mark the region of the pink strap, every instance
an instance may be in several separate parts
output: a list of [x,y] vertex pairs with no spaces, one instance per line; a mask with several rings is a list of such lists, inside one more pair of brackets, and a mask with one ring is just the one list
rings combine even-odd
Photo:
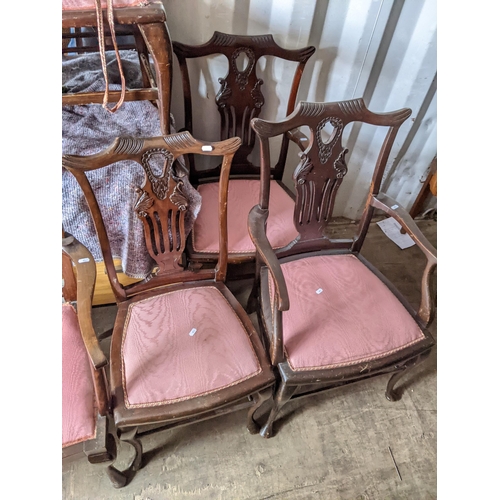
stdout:
[[105,81],[105,91],[102,106],[108,111],[113,113],[120,108],[124,101],[126,88],[125,83],[125,78],[117,43],[114,25],[113,7],[112,0],[106,0],[107,6],[107,14],[110,31],[117,60],[120,75],[121,85],[121,92],[120,99],[114,107],[110,108],[108,106],[109,92],[109,83],[105,53],[105,38],[103,24],[103,15],[102,11],[101,0],[95,0],[97,20],[98,39],[101,62]]

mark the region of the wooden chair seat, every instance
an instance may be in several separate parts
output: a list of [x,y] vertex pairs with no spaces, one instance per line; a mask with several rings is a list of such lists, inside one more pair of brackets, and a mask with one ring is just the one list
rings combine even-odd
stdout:
[[[116,299],[117,311],[110,347],[110,408],[120,441],[131,445],[135,451],[132,462],[122,470],[110,465],[107,470],[111,480],[116,487],[125,486],[142,465],[142,436],[155,431],[219,416],[229,412],[247,409],[247,428],[252,434],[259,431],[253,415],[271,395],[275,377],[259,335],[245,311],[225,284],[227,269],[227,192],[232,158],[241,143],[239,137],[212,143],[197,140],[187,132],[164,136],[141,138],[120,137],[102,152],[87,156],[63,155],[63,165],[76,179],[84,194],[92,213],[109,281]],[[123,166],[122,159],[138,163],[144,173],[133,208],[144,229],[144,242],[156,266],[147,278],[124,287],[118,280],[111,253],[108,233],[102,211],[87,174],[119,162]],[[187,195],[188,175],[175,159],[188,154],[222,157],[222,167],[218,194],[216,230],[220,244],[217,262],[211,269],[193,270],[187,267],[184,257],[187,218],[194,200]]]
[[[224,392],[237,384],[248,385],[250,394],[260,382],[264,386],[268,383],[269,374],[263,373],[262,363],[268,364],[264,359],[259,358],[241,319],[231,304],[232,298],[226,288],[205,283],[196,286],[158,293],[145,299],[141,297],[119,306],[117,325],[121,325],[121,319],[125,316],[121,339],[117,339],[121,346],[120,353],[123,375],[123,392],[118,389],[114,413],[116,424],[122,425],[132,418],[137,422],[137,413],[141,408],[156,407],[164,413],[166,407],[170,416],[174,421],[183,409],[196,408],[199,404],[198,400],[210,394],[219,393],[213,399],[213,406],[219,405]],[[117,359],[112,359],[112,363],[118,363]]]
[[[228,198],[228,254],[234,258],[251,260],[255,259],[255,247],[248,233],[247,225],[242,223],[247,217],[250,210],[259,200],[260,180],[242,179],[231,179],[229,183]],[[218,183],[207,183],[199,186],[197,191],[201,194],[203,202],[193,228],[189,249],[190,255],[200,258],[205,254],[217,254],[219,250],[219,243],[217,235],[218,219]],[[285,246],[296,238],[298,234],[293,223],[294,200],[279,182],[272,180],[270,187],[270,214],[267,227],[268,235],[273,248],[280,248]]]
[[[357,256],[350,254],[334,254],[305,257],[281,263],[291,307],[283,313],[283,338],[285,354],[292,371],[320,370],[329,368],[351,366],[372,361],[407,348],[413,348],[419,342],[426,343],[426,337],[414,319],[390,290]],[[265,303],[273,303],[274,285],[267,272],[262,277],[262,289],[270,295]]]
[[[427,327],[433,316],[434,305],[430,289],[430,277],[437,264],[437,252],[401,205],[380,191],[384,170],[400,125],[412,114],[409,108],[379,114],[368,110],[362,98],[328,103],[301,102],[286,119],[272,122],[256,118],[251,122],[261,144],[261,193],[259,203],[248,213],[249,232],[257,250],[256,281],[249,300],[248,309],[258,308],[272,365],[280,375],[272,407],[260,432],[266,438],[273,436],[273,424],[283,406],[291,399],[386,374],[390,374],[385,396],[392,402],[400,397],[393,387],[406,372],[426,359],[435,343]],[[399,291],[372,265],[362,257],[361,250],[373,215],[376,208],[397,220],[426,256],[427,262],[422,274],[421,303],[417,312]],[[349,170],[348,150],[345,146],[344,131],[352,122],[387,129],[378,144],[357,146],[361,153],[375,158],[372,180],[368,189],[365,207],[354,236],[350,238],[332,238],[328,225],[339,189]],[[299,147],[301,160],[293,175],[296,192],[293,221],[299,236],[284,248],[273,249],[267,233],[267,221],[270,215],[269,189],[271,174],[270,138],[286,135]]]

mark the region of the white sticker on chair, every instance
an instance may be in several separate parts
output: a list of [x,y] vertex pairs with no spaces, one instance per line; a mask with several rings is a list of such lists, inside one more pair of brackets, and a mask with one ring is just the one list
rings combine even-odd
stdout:
[[202,151],[211,151],[215,148],[213,146],[209,145],[203,145],[201,148]]
[[194,336],[194,334],[198,331],[196,330],[198,329],[194,328],[189,332],[189,336]]
[[396,204],[390,207],[392,210],[398,209],[396,208],[399,208],[399,205]]
[[88,258],[82,258],[78,260],[78,263],[85,263],[90,261],[90,259]]
[[316,290],[316,294],[319,294],[323,292],[323,290],[324,289],[320,288]]

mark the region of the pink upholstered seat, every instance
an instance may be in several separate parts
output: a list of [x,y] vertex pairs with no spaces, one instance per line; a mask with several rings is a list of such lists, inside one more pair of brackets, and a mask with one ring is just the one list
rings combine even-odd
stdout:
[[[246,180],[234,179],[229,181],[228,202],[228,254],[255,252],[255,247],[250,238],[247,227],[247,220],[250,210],[259,202],[260,180]],[[193,249],[197,252],[217,253],[219,249],[218,216],[218,183],[207,183],[199,186],[198,190],[202,197],[202,206],[194,225],[192,233]],[[267,223],[267,235],[273,248],[280,248],[285,246],[296,238],[298,234],[293,223],[294,201],[276,181],[271,181],[270,188],[270,214]]]
[[[62,10],[94,10],[96,7],[95,0],[62,0]],[[151,3],[144,0],[113,0],[113,8],[134,7]],[[101,1],[103,8],[107,7],[106,6],[106,0]]]
[[[296,371],[345,366],[378,358],[422,340],[424,335],[411,316],[387,287],[362,263],[353,255],[329,255],[305,258],[281,264],[290,299],[290,309],[283,313],[283,334],[286,353],[290,366]],[[273,284],[270,280],[271,298],[274,291]]]
[[62,309],[62,446],[64,447],[91,439],[95,437],[96,413],[94,401],[94,390],[90,362],[81,335],[76,312],[70,304],[63,304]]
[[209,286],[169,292],[131,304],[125,324],[122,348],[126,407],[154,406],[185,400],[237,384],[261,372],[261,368],[245,329],[227,300],[217,288]]

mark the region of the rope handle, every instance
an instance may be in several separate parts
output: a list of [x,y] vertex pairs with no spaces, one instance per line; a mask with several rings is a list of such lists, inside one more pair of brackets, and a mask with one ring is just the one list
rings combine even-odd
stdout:
[[120,108],[124,101],[126,89],[126,83],[118,47],[116,36],[114,21],[113,4],[113,0],[106,0],[107,12],[107,17],[111,36],[119,70],[121,85],[121,91],[119,100],[113,108],[108,107],[109,97],[109,82],[105,52],[105,39],[102,7],[101,0],[95,0],[97,20],[98,41],[100,56],[105,82],[105,90],[102,104],[103,108],[112,113],[116,112]]

